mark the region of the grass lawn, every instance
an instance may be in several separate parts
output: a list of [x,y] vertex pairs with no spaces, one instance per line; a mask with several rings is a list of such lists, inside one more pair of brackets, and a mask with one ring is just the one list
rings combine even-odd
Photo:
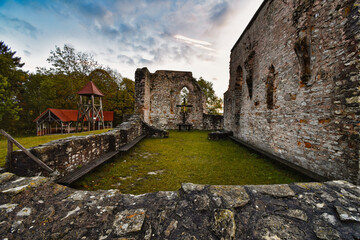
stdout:
[[[106,129],[104,130],[100,130],[87,132],[77,133],[66,134],[46,135],[42,136],[22,137],[15,137],[15,138],[20,144],[26,148],[28,148],[32,147],[52,141],[72,136],[82,136],[92,134],[96,134],[109,131],[111,129]],[[7,151],[7,141],[5,137],[3,137],[0,133],[0,136],[2,136],[0,140],[0,167],[4,167],[5,166],[5,162]],[[14,144],[14,150],[18,149]]]
[[313,180],[246,149],[230,140],[214,141],[207,140],[208,132],[202,131],[182,132],[170,131],[170,137],[166,139],[145,139],[127,153],[116,157],[96,169],[73,184],[74,188],[91,190],[104,189],[119,189],[122,193],[140,194],[148,192],[178,190],[181,183],[190,182],[200,184],[227,185],[264,184],[271,184],[310,181]]

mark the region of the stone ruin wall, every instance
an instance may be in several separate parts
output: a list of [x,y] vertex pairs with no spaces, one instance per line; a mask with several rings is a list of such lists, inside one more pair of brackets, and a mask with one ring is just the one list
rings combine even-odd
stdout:
[[304,168],[330,179],[344,179],[360,185],[359,166],[360,140],[359,136],[360,124],[360,56],[359,52],[360,44],[360,0],[333,0],[329,1],[311,0],[265,0],[249,25],[231,51],[230,72],[230,82],[228,91],[224,95],[224,119],[225,129],[233,131],[235,137]]
[[[59,174],[57,177],[63,176],[79,167],[84,165],[111,151],[118,151],[121,147],[142,135],[161,137],[166,137],[166,132],[155,129],[145,125],[138,116],[132,116],[128,121],[123,123],[113,130],[100,134],[83,136],[71,137],[54,141],[28,149],[33,154],[54,170]],[[40,174],[48,177],[48,173],[42,169],[22,151],[18,150],[13,152],[11,155],[11,160],[7,162],[7,170],[12,172],[20,176],[35,176]]]
[[360,239],[360,213],[359,209],[360,187],[344,181],[335,181],[323,183],[298,183],[278,185],[234,186],[200,185],[184,183],[178,191],[167,191],[138,195],[122,194],[117,190],[107,190],[89,191],[77,190],[57,184],[44,177],[18,177],[13,174],[0,172],[0,234],[2,239],[109,239],[148,240],[152,239],[187,240],[204,239],[208,240],[225,239],[287,239],[292,240],[307,239]]
[[215,115],[207,114],[203,114],[203,130],[222,130],[224,127],[224,117],[221,115]]
[[182,103],[182,101],[180,93],[184,86],[189,90],[188,103],[194,106],[188,109],[189,113],[187,123],[193,124],[194,129],[214,130],[219,129],[223,129],[222,118],[211,115],[206,115],[206,99],[199,85],[193,77],[191,72],[169,71],[161,70],[151,74],[146,67],[141,69],[137,69],[135,75],[135,113],[140,115],[146,123],[161,129],[178,129],[177,124],[183,123],[180,108],[175,106]]

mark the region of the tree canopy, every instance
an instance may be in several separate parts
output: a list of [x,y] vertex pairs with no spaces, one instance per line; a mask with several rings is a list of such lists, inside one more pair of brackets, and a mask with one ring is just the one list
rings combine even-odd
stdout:
[[46,59],[53,67],[49,69],[52,73],[63,74],[70,76],[77,75],[86,76],[90,74],[93,70],[99,67],[99,65],[93,58],[91,54],[81,52],[77,52],[74,48],[70,46],[65,44],[62,50],[59,46],[55,46],[55,50],[50,51],[50,56]]
[[201,77],[200,77],[198,81],[198,83],[200,86],[206,97],[206,104],[208,112],[206,113],[210,114],[219,115],[222,108],[223,103],[222,99],[217,96],[213,88],[213,83],[210,82],[205,80]]
[[15,56],[16,52],[11,50],[3,41],[0,41],[0,123],[2,127],[13,130],[15,127],[16,123],[19,119],[19,113],[21,110],[22,91],[22,87],[26,77],[26,73],[20,69],[25,65],[21,61],[20,57]]
[[117,71],[101,65],[96,62],[91,54],[76,51],[73,47],[66,45],[61,48],[55,45],[55,50],[50,51],[50,56],[46,59],[52,66],[48,68],[38,68],[36,73],[27,74],[20,69],[23,65],[20,58],[15,56],[15,52],[11,51],[9,47],[0,41],[0,120],[2,127],[13,133],[29,134],[35,132],[33,120],[48,108],[73,109],[77,109],[78,99],[77,92],[83,88],[88,81],[92,80],[99,89],[105,96],[103,99],[103,107],[105,111],[115,111],[115,124],[121,123],[123,115],[133,113],[134,95],[134,83],[131,79],[123,78]]

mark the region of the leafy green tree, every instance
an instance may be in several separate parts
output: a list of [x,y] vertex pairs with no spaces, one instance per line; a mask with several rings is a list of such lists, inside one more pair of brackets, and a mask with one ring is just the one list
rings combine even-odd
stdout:
[[98,63],[94,60],[91,54],[81,52],[77,52],[74,48],[70,46],[65,44],[62,49],[56,45],[54,51],[50,51],[50,55],[47,60],[53,67],[49,70],[53,73],[69,75],[75,75],[85,76],[89,75],[93,70],[99,67]]
[[77,92],[83,88],[88,81],[92,80],[99,89],[104,93],[103,106],[105,111],[115,111],[115,124],[121,123],[123,114],[128,114],[133,112],[134,98],[134,82],[127,78],[122,79],[121,74],[112,69],[103,67],[96,62],[90,54],[78,52],[73,48],[65,44],[64,47],[60,48],[56,46],[54,51],[51,51],[47,61],[51,64],[51,68],[38,68],[37,73],[31,74],[30,75],[24,85],[25,90],[24,96],[23,111],[21,117],[23,123],[22,127],[28,131],[35,132],[33,120],[47,108],[76,109],[79,99]]
[[217,96],[213,88],[213,83],[210,82],[205,80],[201,77],[200,77],[198,81],[198,83],[200,86],[206,97],[206,102],[208,113],[209,114],[220,115],[220,110],[222,109],[222,105],[223,103],[222,99]]
[[135,99],[134,101],[135,91],[135,84],[132,80],[127,78],[123,78],[121,84],[120,82],[120,86],[119,91],[117,91],[114,99],[112,99],[112,104],[113,108],[112,109],[115,113],[115,120],[116,124],[121,123],[123,119],[123,116],[129,114],[133,114],[134,112],[134,105]]
[[21,110],[20,102],[21,102],[23,90],[23,84],[26,78],[26,73],[20,69],[23,67],[24,63],[21,63],[21,58],[15,56],[16,52],[11,50],[3,41],[0,41],[0,125],[8,131],[13,132],[16,130],[15,124],[19,119],[19,113]]
[[55,50],[50,50],[50,56],[46,59],[51,65],[50,69],[42,68],[38,68],[38,72],[50,76],[53,80],[56,86],[58,97],[62,97],[63,107],[76,106],[78,96],[77,96],[76,92],[80,90],[89,80],[88,76],[89,76],[91,72],[100,67],[91,54],[76,51],[73,47],[65,44],[62,48],[55,46]]

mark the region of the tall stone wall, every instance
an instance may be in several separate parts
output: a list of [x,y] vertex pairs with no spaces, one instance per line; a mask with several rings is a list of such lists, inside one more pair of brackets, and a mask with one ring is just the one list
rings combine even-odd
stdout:
[[193,77],[191,72],[169,71],[157,71],[151,74],[146,67],[141,69],[137,69],[135,75],[135,113],[141,115],[144,121],[149,124],[158,128],[165,129],[178,129],[177,124],[182,123],[182,116],[180,111],[181,109],[175,105],[182,104],[182,101],[180,92],[185,87],[189,90],[188,101],[193,107],[188,108],[189,114],[187,121],[187,123],[193,124],[194,129],[203,129],[203,114],[206,109],[205,102],[205,97],[199,85]]
[[252,20],[231,51],[229,89],[224,95],[224,129],[233,131],[234,136],[248,143],[329,179],[345,179],[354,183],[360,184],[359,164],[360,142],[359,132],[360,128],[360,53],[360,0],[333,0],[329,1],[315,0],[265,0]]

